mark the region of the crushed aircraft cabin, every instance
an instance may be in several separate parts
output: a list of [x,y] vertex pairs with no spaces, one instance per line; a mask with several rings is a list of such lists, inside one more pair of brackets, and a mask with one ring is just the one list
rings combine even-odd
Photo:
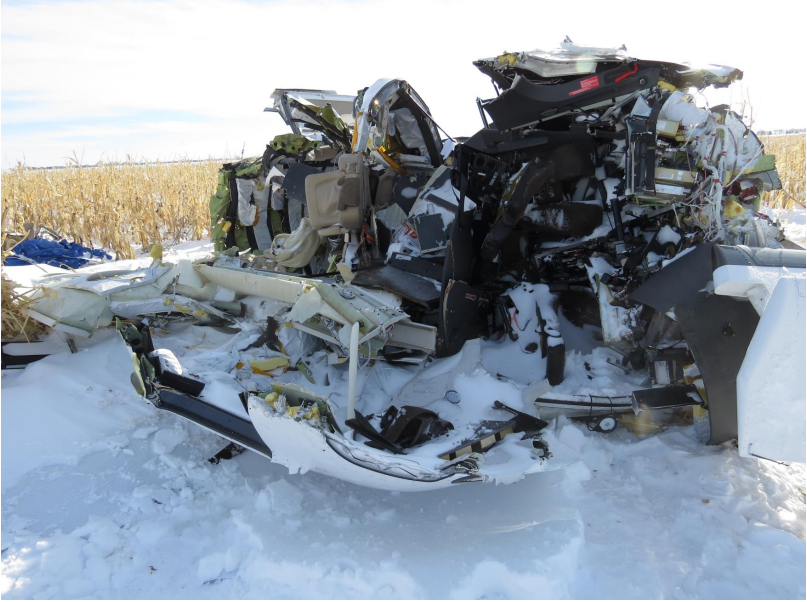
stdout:
[[[446,134],[422,97],[403,79],[381,79],[352,96],[326,90],[276,89],[266,110],[278,113],[291,131],[273,138],[260,159],[223,164],[210,204],[211,256],[171,261],[155,253],[152,265],[102,264],[47,278],[28,315],[70,337],[90,337],[116,328],[132,353],[132,384],[147,401],[231,440],[220,458],[248,448],[296,471],[312,470],[375,488],[421,490],[471,482],[513,482],[530,473],[562,467],[553,455],[551,422],[561,415],[601,432],[689,417],[706,445],[738,440],[741,455],[804,462],[804,381],[800,403],[764,399],[765,380],[785,377],[781,362],[805,365],[805,253],[759,211],[763,193],[781,187],[774,158],[731,107],[696,105],[694,91],[729,85],[743,77],[738,69],[714,65],[699,67],[633,58],[622,48],[584,48],[565,41],[558,50],[506,53],[472,63],[492,82],[491,99],[477,99],[480,129],[466,140]],[[791,354],[770,353],[795,337]],[[776,427],[763,417],[776,413]]]

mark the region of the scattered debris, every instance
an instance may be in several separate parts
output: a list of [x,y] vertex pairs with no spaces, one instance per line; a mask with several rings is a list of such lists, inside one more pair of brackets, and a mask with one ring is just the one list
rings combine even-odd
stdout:
[[217,464],[222,460],[228,460],[238,456],[247,449],[235,443],[230,443],[230,444],[218,452],[212,457],[208,459],[208,462],[212,464]]
[[[781,188],[773,157],[729,107],[699,108],[689,90],[726,86],[742,77],[740,70],[718,66],[699,68],[630,57],[624,49],[583,48],[566,41],[558,51],[508,53],[474,63],[493,82],[496,97],[477,101],[484,127],[468,139],[455,139],[444,133],[420,96],[404,80],[381,80],[351,96],[323,90],[276,89],[269,111],[278,112],[293,132],[272,139],[261,159],[223,165],[210,206],[213,255],[196,261],[164,259],[158,251],[149,267],[105,265],[41,278],[25,312],[31,319],[83,339],[114,323],[133,353],[133,386],[151,403],[215,431],[234,443],[209,460],[215,463],[247,447],[296,471],[312,470],[381,489],[420,490],[473,481],[512,482],[531,472],[556,468],[548,441],[552,418],[563,414],[605,435],[623,425],[652,430],[687,408],[711,445],[738,438],[742,455],[804,460],[804,257],[759,210],[762,192]],[[209,371],[188,377],[185,352],[158,347],[161,337],[186,332],[190,324],[209,336],[191,369]],[[780,399],[761,399],[759,381],[779,379]],[[788,425],[779,430],[759,417],[775,410]],[[796,342],[786,355],[770,353],[788,338]]]
[[3,264],[11,266],[26,265],[32,263],[41,263],[57,267],[76,269],[84,266],[93,261],[111,260],[112,256],[102,250],[89,248],[63,239],[59,241],[40,238],[34,238],[21,241],[13,247],[11,254],[4,258]]

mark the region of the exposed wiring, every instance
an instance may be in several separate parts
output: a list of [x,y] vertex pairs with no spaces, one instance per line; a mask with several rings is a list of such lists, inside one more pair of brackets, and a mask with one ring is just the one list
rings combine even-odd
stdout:
[[746,168],[761,155],[764,151],[764,146],[760,145],[760,146],[751,158],[743,164],[742,168],[738,171],[734,177],[726,186],[726,188],[730,188],[743,174]]

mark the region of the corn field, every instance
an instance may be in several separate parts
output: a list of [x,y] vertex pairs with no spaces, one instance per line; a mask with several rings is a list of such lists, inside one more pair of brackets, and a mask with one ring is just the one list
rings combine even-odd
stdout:
[[50,228],[70,240],[89,246],[103,247],[116,253],[119,258],[133,258],[137,249],[146,249],[150,244],[165,241],[197,240],[206,236],[209,225],[208,198],[215,192],[220,162],[211,160],[202,162],[101,164],[88,167],[80,166],[51,169],[34,169],[21,166],[2,174],[2,230],[4,235],[13,232],[24,232],[24,222],[30,222]]
[[[175,242],[205,238],[209,229],[208,200],[215,191],[220,162],[211,160],[204,162],[100,164],[92,167],[74,166],[56,169],[33,169],[20,166],[2,175],[2,233],[23,232],[25,221],[48,227],[70,240],[114,251],[119,258],[133,258],[137,249],[146,250],[150,244],[168,240]],[[766,193],[765,205],[787,209],[794,205],[805,206],[805,135],[762,136],[768,154],[775,154],[783,190]]]
[[804,207],[806,194],[805,173],[807,167],[805,159],[805,145],[807,138],[804,134],[789,134],[791,135],[768,136],[761,136],[760,139],[765,146],[765,153],[775,155],[777,168],[783,189],[766,193],[765,204],[770,207],[775,208],[789,209],[795,205]]

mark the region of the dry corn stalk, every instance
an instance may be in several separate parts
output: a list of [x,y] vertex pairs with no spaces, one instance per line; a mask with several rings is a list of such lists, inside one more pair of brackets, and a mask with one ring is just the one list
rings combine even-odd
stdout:
[[0,285],[2,289],[2,307],[0,311],[2,315],[2,340],[17,340],[23,338],[30,342],[46,330],[45,326],[38,322],[29,318],[26,311],[27,306],[34,301],[28,294],[20,292],[18,285],[9,279],[3,273],[0,277]]
[[215,192],[220,162],[211,160],[205,162],[149,163],[100,164],[91,167],[73,166],[56,169],[33,169],[20,166],[2,176],[2,232],[22,231],[24,222],[33,222],[53,229],[67,238],[88,246],[103,247],[116,253],[120,259],[134,257],[136,247],[147,248],[149,244],[164,241],[198,240],[206,236],[209,223],[209,197]]
[[774,208],[790,209],[794,204],[804,207],[807,188],[805,184],[805,143],[807,139],[804,134],[793,134],[789,135],[767,136],[759,137],[765,146],[765,153],[775,155],[777,169],[782,185],[782,190],[765,193],[765,205]]
[[[23,292],[18,285],[8,278],[5,273],[0,271],[0,292],[1,302],[0,309],[2,340],[19,340],[23,338],[29,342],[36,339],[37,335],[45,332],[46,327],[40,323],[28,317],[26,309],[34,300],[29,296],[33,291]],[[10,254],[11,249],[2,251],[2,261]],[[0,240],[0,245],[5,246],[5,235],[1,235]]]

